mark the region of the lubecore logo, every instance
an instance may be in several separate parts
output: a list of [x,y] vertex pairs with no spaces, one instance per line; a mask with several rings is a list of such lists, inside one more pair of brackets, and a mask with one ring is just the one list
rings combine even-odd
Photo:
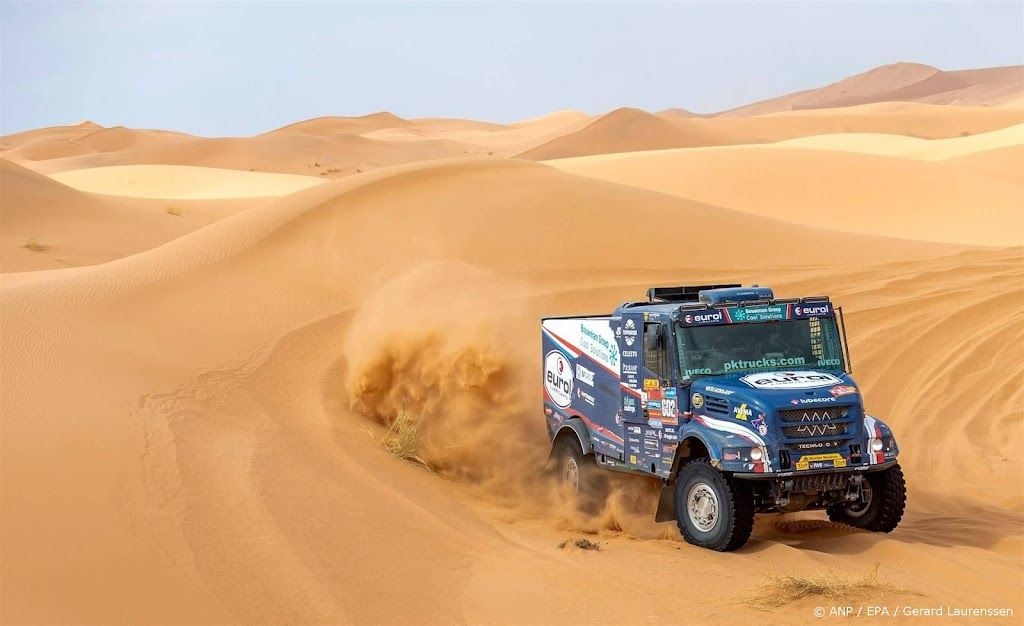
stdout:
[[569,362],[561,352],[554,350],[548,353],[545,358],[545,365],[544,382],[546,391],[554,403],[561,408],[568,408],[572,402],[573,380],[573,371]]

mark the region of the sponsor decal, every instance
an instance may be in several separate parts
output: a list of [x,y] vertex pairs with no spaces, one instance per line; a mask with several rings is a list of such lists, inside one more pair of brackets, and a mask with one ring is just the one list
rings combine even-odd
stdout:
[[656,389],[660,388],[660,382],[656,379],[644,379],[644,389],[647,390]]
[[819,398],[803,398],[791,400],[791,404],[816,404],[827,403],[836,401],[836,397],[823,397]]
[[579,388],[577,388],[577,396],[583,399],[587,403],[592,406],[595,406],[596,400],[594,396]]
[[683,318],[684,323],[688,325],[699,324],[710,324],[721,323],[725,321],[724,313],[720,310],[712,311],[696,313],[688,313]]
[[638,358],[639,354],[638,351],[634,350],[625,350],[622,354],[623,359],[624,358]]
[[587,368],[581,364],[577,362],[575,371],[576,373],[576,378],[580,381],[592,387],[594,386],[594,380],[595,372]]
[[623,409],[624,413],[634,414],[637,412],[636,403],[636,399],[632,396],[627,395],[623,397]]
[[725,451],[722,457],[724,461],[734,461],[740,459],[740,453],[737,451]]
[[664,389],[663,393],[665,398],[677,398],[677,389],[673,387],[669,387]]
[[747,421],[752,415],[752,411],[745,402],[733,409],[734,417],[740,420]]
[[647,423],[649,427],[657,429],[661,429],[663,426],[662,421],[658,419],[649,419]]
[[662,448],[663,454],[674,454],[677,444],[663,444]]
[[[678,441],[678,436],[676,432],[672,430],[664,430],[662,437],[664,441]],[[669,423],[666,419],[665,424]]]
[[622,333],[623,339],[627,346],[633,346],[638,335],[638,331],[634,320],[630,317],[625,323]]
[[691,403],[694,408],[701,408],[704,404],[704,398],[701,393],[697,392],[698,393],[693,393],[691,399]]
[[765,415],[763,413],[759,413],[758,417],[751,421],[751,425],[755,428],[761,436],[766,436],[768,431],[765,419]]
[[662,400],[648,400],[647,404],[647,408],[652,411],[661,412]]
[[726,396],[732,395],[735,392],[732,390],[726,389],[715,386],[707,385],[705,391],[720,394]]
[[636,465],[638,464],[637,457],[636,455],[630,455],[629,460],[630,464],[632,465]]
[[642,431],[641,427],[639,426],[628,426],[626,429],[628,434],[633,434],[640,435]]
[[572,403],[573,380],[571,374],[571,366],[567,358],[560,351],[554,350],[546,354],[544,380],[545,388],[553,402],[561,408],[568,408]]
[[622,366],[622,372],[625,374],[632,374],[634,375],[638,373],[638,364],[625,364],[625,362]]
[[650,439],[644,438],[644,445],[645,449],[651,449],[655,450],[658,449],[658,439]]
[[808,305],[796,305],[794,308],[794,314],[797,316],[817,316],[829,314],[831,310],[829,304],[822,304]]
[[810,442],[791,444],[797,449],[802,450],[808,450],[830,448],[834,448],[842,444],[842,440],[834,440],[836,441]]
[[830,388],[830,392],[833,398],[839,397],[845,395],[858,394],[858,390],[855,386],[841,385]]
[[769,390],[782,389],[808,389],[834,385],[842,382],[839,378],[827,373],[811,371],[793,371],[789,372],[777,372],[755,373],[744,376],[739,380],[752,388]]
[[752,360],[735,359],[723,363],[723,371],[727,372],[729,371],[755,368],[797,366],[802,366],[806,365],[804,357],[764,357]]
[[822,454],[804,455],[796,462],[795,466],[797,470],[837,468],[846,467],[846,461],[839,453],[826,453]]
[[736,307],[728,309],[729,315],[734,322],[750,322],[788,319],[788,309],[787,305],[766,305],[764,306]]
[[690,369],[685,369],[685,377],[691,377],[694,375],[711,374],[712,370],[709,368],[694,368]]

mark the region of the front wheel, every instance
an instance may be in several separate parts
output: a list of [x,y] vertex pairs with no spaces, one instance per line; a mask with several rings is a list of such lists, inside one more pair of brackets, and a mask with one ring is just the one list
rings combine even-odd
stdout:
[[865,474],[860,499],[855,502],[836,503],[828,507],[827,513],[830,520],[874,532],[891,532],[899,523],[905,510],[906,500],[906,486],[901,467],[897,464],[884,470]]
[[752,532],[754,516],[753,494],[748,484],[725,475],[710,466],[707,459],[697,459],[684,466],[678,475],[675,487],[675,507],[678,526],[685,540],[694,545],[718,551],[732,551],[744,545]]

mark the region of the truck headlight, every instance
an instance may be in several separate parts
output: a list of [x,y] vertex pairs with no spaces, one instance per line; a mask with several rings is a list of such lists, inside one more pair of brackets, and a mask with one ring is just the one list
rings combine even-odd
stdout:
[[883,448],[883,442],[879,439],[872,439],[871,444],[871,450],[874,452],[880,452]]
[[758,462],[763,459],[763,451],[759,448],[752,448],[750,452],[750,457],[751,461]]

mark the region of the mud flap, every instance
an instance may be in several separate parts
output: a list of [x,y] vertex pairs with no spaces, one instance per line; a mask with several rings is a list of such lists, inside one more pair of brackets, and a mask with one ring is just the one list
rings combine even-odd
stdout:
[[667,484],[662,487],[659,498],[659,501],[655,517],[655,522],[667,522],[676,520],[674,501],[675,486],[671,484]]

